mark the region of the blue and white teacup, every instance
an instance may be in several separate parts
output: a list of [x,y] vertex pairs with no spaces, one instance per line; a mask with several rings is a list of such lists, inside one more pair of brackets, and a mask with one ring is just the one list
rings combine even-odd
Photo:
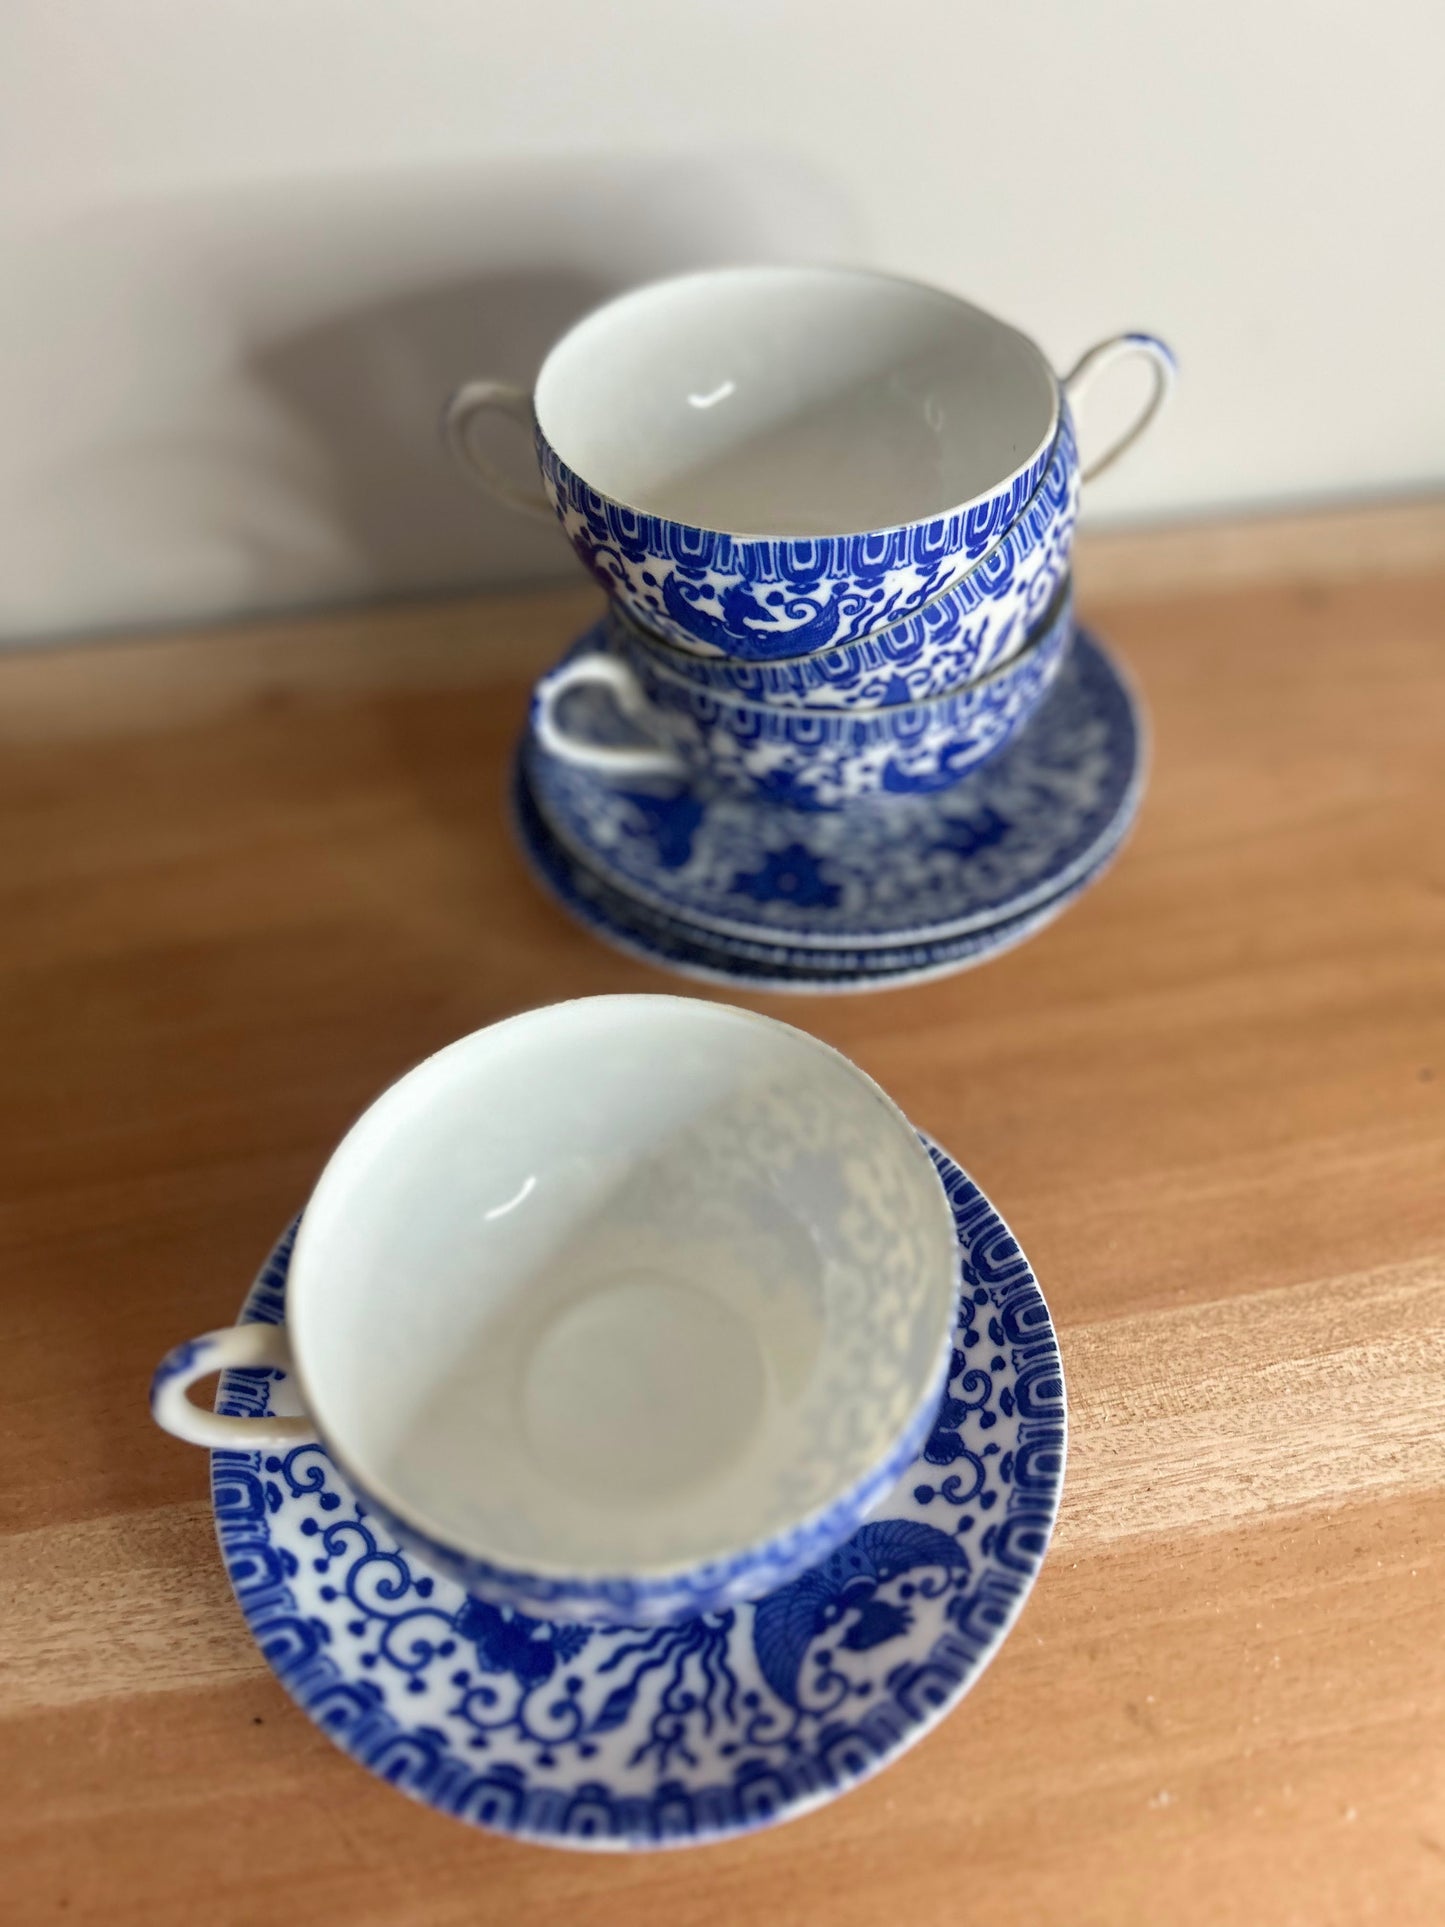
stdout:
[[[760,267],[712,270],[650,284],[607,303],[574,326],[547,355],[533,395],[493,380],[466,383],[446,409],[445,430],[466,471],[507,502],[557,514],[580,557],[632,619],[683,649],[753,661],[798,657],[873,633],[933,599],[990,554],[1033,495],[1047,467],[1060,416],[1061,384],[1036,344],[1018,330],[939,290],[886,275],[845,269]],[[1085,473],[1099,474],[1142,432],[1173,384],[1171,352],[1152,336],[1131,333],[1092,348],[1061,385],[1075,405],[1097,373],[1122,356],[1142,356],[1154,374],[1151,396],[1135,422]],[[488,411],[501,411],[533,431],[545,489],[534,492],[506,480],[478,445],[473,431]]]
[[606,616],[611,646],[629,661],[652,658],[679,676],[727,697],[806,708],[851,709],[927,701],[982,676],[1017,652],[1040,622],[1068,574],[1080,492],[1079,464],[1070,414],[1065,405],[1048,469],[1033,497],[997,546],[959,581],[913,613],[867,637],[794,659],[754,662],[686,652],[640,628],[614,603]]
[[[1067,582],[1024,650],[988,675],[929,701],[851,710],[788,707],[729,697],[669,672],[652,656],[624,658],[608,646],[605,622],[598,624],[571,655],[537,684],[531,723],[542,748],[563,760],[621,782],[641,778],[695,779],[740,793],[801,808],[832,809],[878,794],[918,794],[946,789],[1011,742],[1036,711],[1059,668],[1073,634],[1072,596]],[[579,730],[566,700],[571,692],[587,687],[606,691],[626,719],[653,741],[636,745],[607,740],[585,727]]]
[[[948,1364],[960,1270],[954,1220],[922,1141],[886,1095],[846,1058],[795,1028],[725,1005],[665,996],[613,996],[544,1007],[470,1035],[425,1061],[382,1095],[351,1128],[327,1164],[299,1224],[287,1285],[285,1325],[256,1323],[213,1332],[174,1349],[155,1373],[151,1411],[167,1431],[224,1454],[263,1455],[270,1474],[306,1484],[325,1450],[375,1517],[427,1561],[490,1601],[541,1617],[638,1625],[681,1619],[764,1594],[814,1566],[847,1539],[903,1472],[934,1422]],[[196,1379],[231,1367],[290,1376],[302,1416],[249,1418],[205,1412],[185,1395]]]

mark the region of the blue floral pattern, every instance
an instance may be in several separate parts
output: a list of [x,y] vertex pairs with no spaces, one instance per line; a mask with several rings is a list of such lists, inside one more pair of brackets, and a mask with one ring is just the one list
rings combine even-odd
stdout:
[[[1072,601],[1063,588],[1024,649],[985,678],[924,702],[868,710],[811,708],[745,703],[671,673],[647,653],[635,653],[623,663],[639,693],[639,726],[676,751],[712,786],[798,809],[838,809],[869,795],[923,794],[953,787],[973,768],[1002,751],[1028,724],[1060,670],[1073,635]],[[534,714],[560,699],[554,693],[592,658],[615,657],[605,621],[590,631],[536,687]],[[593,734],[596,696],[611,705],[612,691],[578,690],[574,684],[561,699],[570,701],[568,737],[576,737],[580,702],[583,742]]]
[[[733,988],[807,994],[851,994],[927,982],[992,960],[1046,928],[1108,870],[1125,836],[1100,854],[1093,867],[1061,892],[1027,913],[960,936],[931,943],[820,950],[708,935],[665,917],[653,916],[618,893],[560,847],[543,822],[520,768],[514,786],[514,818],[523,853],[539,882],[591,934],[625,954],[680,975]],[[755,879],[760,890],[792,889],[802,901],[818,885],[808,874],[809,853],[779,853],[773,868]]]
[[[398,1549],[314,1444],[283,1452],[212,1454],[213,1501],[222,1553],[241,1609],[271,1667],[303,1709],[344,1751],[415,1799],[474,1824],[559,1845],[638,1848],[725,1837],[802,1813],[878,1770],[932,1726],[967,1690],[1017,1618],[1048,1545],[1062,1485],[1066,1440],[1065,1393],[1058,1349],[1039,1287],[1008,1228],[964,1172],[933,1148],[958,1227],[965,1287],[948,1387],[927,1446],[871,1519],[826,1560],[757,1603],[645,1630],[561,1625],[475,1600]],[[226,1374],[217,1408],[237,1416],[295,1409],[292,1387],[265,1372]],[[242,1319],[280,1322],[293,1233],[285,1235],[251,1291]]]
[[815,538],[747,537],[700,529],[624,507],[592,489],[563,462],[537,429],[536,444],[544,487],[576,552],[606,591],[639,623],[685,648],[747,660],[794,657],[849,641],[893,623],[946,590],[994,546],[1029,504],[1049,464],[1055,437],[998,491],[942,516],[881,531]]
[[1071,419],[1065,407],[1049,466],[1033,498],[992,551],[940,595],[884,629],[797,659],[759,662],[691,653],[661,644],[614,607],[607,620],[611,642],[629,661],[659,655],[670,671],[722,696],[831,709],[914,703],[930,699],[989,672],[1019,648],[1027,634],[1038,625],[1068,575],[1079,502],[1079,464]]
[[1048,696],[1016,742],[956,787],[935,795],[867,799],[833,813],[797,810],[670,779],[610,779],[563,763],[530,741],[522,751],[526,780],[549,831],[576,862],[641,910],[712,936],[826,950],[938,942],[1024,915],[1068,890],[1116,847],[1137,813],[1145,781],[1144,719],[1119,671],[1099,644],[1080,629]]

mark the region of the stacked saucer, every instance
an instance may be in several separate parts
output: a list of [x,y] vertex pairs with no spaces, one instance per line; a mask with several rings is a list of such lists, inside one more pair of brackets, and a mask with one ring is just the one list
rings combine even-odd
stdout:
[[[880,798],[827,813],[758,802],[717,789],[661,778],[620,781],[564,763],[531,734],[518,755],[514,795],[518,832],[530,863],[546,887],[597,936],[650,962],[706,980],[804,992],[862,990],[942,976],[1002,953],[1043,927],[1104,872],[1128,835],[1145,781],[1145,737],[1138,704],[1106,652],[1082,632],[1031,727],[1010,747],[947,791]],[[591,716],[573,720],[605,742],[617,719],[600,703]]]
[[[598,937],[667,968],[723,983],[812,991],[856,990],[938,976],[1001,953],[1047,923],[1105,870],[1130,828],[1145,780],[1139,706],[1099,641],[1075,630],[1069,566],[1081,484],[1122,454],[1156,412],[1173,380],[1170,352],[1150,335],[1122,335],[1091,350],[1062,382],[1027,336],[943,293],[883,276],[834,270],[752,269],[688,276],[636,291],[587,316],[548,355],[533,398],[493,383],[471,383],[452,400],[447,428],[469,471],[515,502],[471,437],[485,410],[500,408],[532,426],[546,490],[527,505],[554,512],[609,598],[608,612],[539,684],[515,776],[515,813],[522,846],[541,881]],[[1154,385],[1138,421],[1090,466],[1081,466],[1071,411],[1100,370],[1128,356],[1145,361]]]

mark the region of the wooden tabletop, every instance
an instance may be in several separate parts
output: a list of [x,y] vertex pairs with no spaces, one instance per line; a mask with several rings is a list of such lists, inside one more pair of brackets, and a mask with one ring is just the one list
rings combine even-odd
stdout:
[[1057,1538],[1028,1609],[989,1673],[939,1729],[884,1774],[809,1819],[695,1853],[597,1858],[494,1839],[406,1802],[338,1753],[286,1698],[248,1637],[217,1560],[202,1455],[157,1432],[144,1413],[148,1370],[173,1340],[232,1319],[252,1272],[354,1114],[401,1069],[446,1040],[531,1004],[584,993],[679,986],[589,940],[531,887],[503,827],[503,771],[534,670],[578,628],[591,592],[434,604],[0,659],[0,1030],[5,1356],[0,1556],[0,1916],[22,1922],[505,1923],[565,1927],[1014,1923],[1445,1921],[1445,569],[1425,542],[1376,567],[1377,546],[1289,529],[1085,550],[1083,607],[1135,671],[1155,718],[1155,777],[1139,831],[1109,879],[1041,937],[997,963],[930,987],[844,999],[745,998],[841,1046],[972,1171],[1014,1224],[1056,1314],[1069,1381],[1072,1455]]

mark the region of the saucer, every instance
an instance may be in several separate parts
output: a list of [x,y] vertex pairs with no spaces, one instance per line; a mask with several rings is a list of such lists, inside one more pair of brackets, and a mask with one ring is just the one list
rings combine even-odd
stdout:
[[569,914],[600,941],[654,967],[706,982],[751,990],[801,994],[844,994],[927,983],[992,960],[1042,930],[1106,872],[1126,839],[1128,827],[1087,873],[1059,895],[1029,913],[962,936],[924,944],[870,947],[864,950],[812,949],[716,936],[652,914],[614,890],[564,849],[542,820],[519,760],[513,795],[514,823],[523,854],[535,877]]
[[[812,1810],[876,1772],[927,1733],[963,1696],[1005,1639],[1032,1586],[1052,1532],[1063,1479],[1066,1432],[1063,1372],[1046,1305],[1026,1260],[994,1207],[955,1163],[930,1146],[955,1214],[965,1281],[949,1381],[925,1448],[867,1522],[824,1563],[760,1600],[672,1626],[636,1630],[553,1624],[471,1599],[397,1546],[348,1489],[321,1446],[212,1454],[212,1496],[221,1549],[238,1603],[266,1659],[297,1703],[345,1753],[419,1802],[500,1833],[552,1844],[621,1850],[704,1842],[756,1830]],[[216,1409],[238,1415],[300,1410],[291,1383],[272,1371],[233,1371],[223,1376]],[[281,1320],[294,1227],[280,1241],[247,1298],[241,1322]]]
[[[957,785],[939,793],[868,799],[835,811],[800,810],[714,791],[673,778],[612,779],[562,762],[529,737],[522,754],[526,776],[541,815],[563,848],[610,887],[658,916],[719,936],[824,950],[925,943],[995,926],[1060,896],[1117,846],[1140,806],[1146,775],[1145,728],[1140,705],[1106,651],[1081,629],[1038,714],[1012,745]],[[570,719],[610,740],[618,722],[606,696],[578,690]]]

